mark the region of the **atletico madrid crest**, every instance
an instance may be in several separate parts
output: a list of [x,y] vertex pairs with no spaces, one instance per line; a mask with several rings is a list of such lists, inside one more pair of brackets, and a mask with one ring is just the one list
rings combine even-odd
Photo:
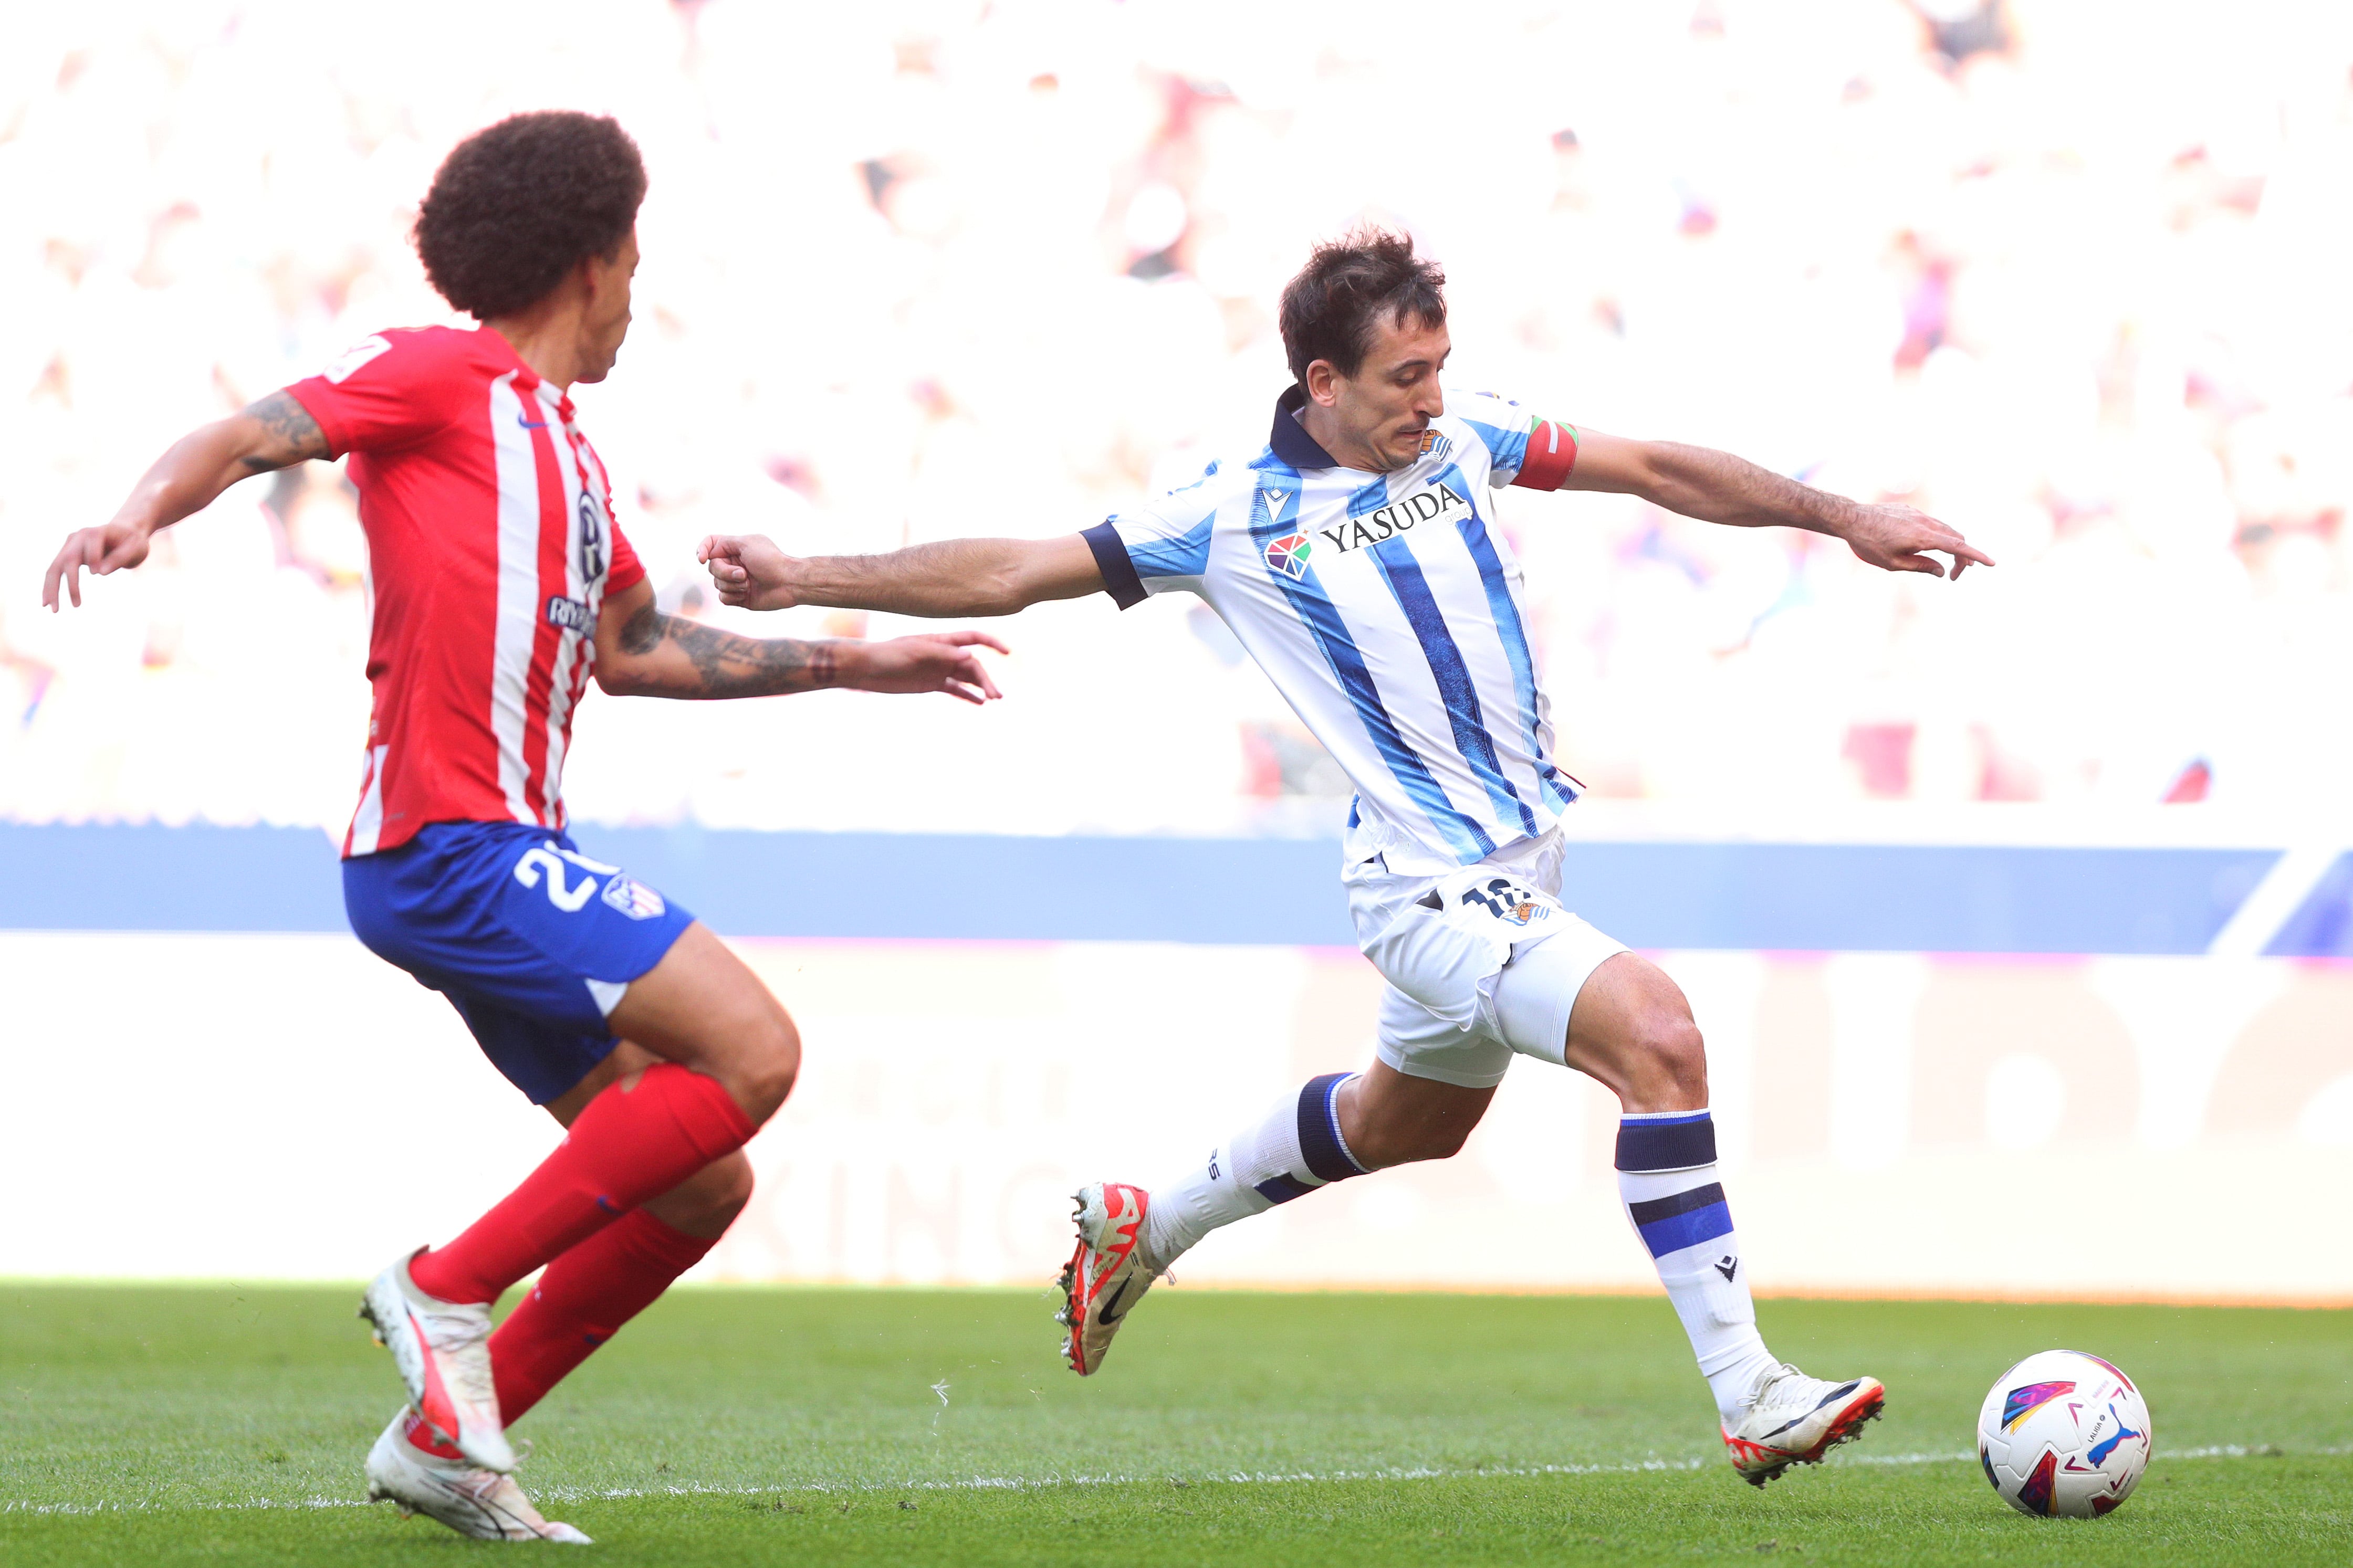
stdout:
[[1295,580],[1304,580],[1312,550],[1311,542],[1303,532],[1295,532],[1271,541],[1265,548],[1264,558],[1268,565]]
[[659,917],[666,911],[666,902],[659,893],[624,872],[616,874],[607,882],[602,894],[604,902],[632,920],[642,921]]

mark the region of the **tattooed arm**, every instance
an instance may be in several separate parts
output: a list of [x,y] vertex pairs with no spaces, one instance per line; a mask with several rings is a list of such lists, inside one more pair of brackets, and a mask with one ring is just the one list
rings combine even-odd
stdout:
[[943,692],[976,704],[1001,695],[972,650],[976,645],[1005,651],[1004,645],[985,633],[959,631],[877,642],[752,638],[657,610],[650,584],[642,582],[605,600],[596,628],[596,678],[602,689],[617,694],[703,700],[777,695],[834,686],[881,692]]
[[238,479],[329,455],[327,440],[311,414],[290,395],[281,390],[266,396],[233,416],[201,427],[180,439],[153,465],[107,525],[72,532],[45,574],[43,603],[54,612],[58,606],[60,586],[78,607],[80,603],[79,572],[86,568],[98,576],[137,565],[145,558],[153,533],[205,508]]
[[765,611],[808,605],[869,609],[920,616],[997,616],[1013,614],[1041,601],[1079,597],[1105,589],[1103,574],[1085,536],[1073,534],[1042,540],[969,539],[924,543],[884,554],[801,558],[786,556],[765,535],[705,537],[697,555],[708,567],[723,603]]

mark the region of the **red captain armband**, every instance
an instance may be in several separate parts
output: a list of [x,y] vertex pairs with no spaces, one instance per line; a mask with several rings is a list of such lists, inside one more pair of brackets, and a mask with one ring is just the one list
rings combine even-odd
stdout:
[[1577,438],[1573,427],[1535,416],[1532,420],[1523,463],[1512,482],[1513,486],[1543,490],[1557,490],[1572,472],[1577,454]]

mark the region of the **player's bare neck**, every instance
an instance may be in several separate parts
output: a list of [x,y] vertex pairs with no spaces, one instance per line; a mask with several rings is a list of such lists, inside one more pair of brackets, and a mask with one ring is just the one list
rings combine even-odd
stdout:
[[583,330],[577,305],[566,310],[564,301],[552,298],[517,314],[484,321],[482,328],[498,332],[540,379],[563,392],[583,377],[586,368],[582,346]]
[[1370,473],[1387,472],[1394,466],[1365,439],[1344,427],[1335,411],[1311,400],[1299,411],[1297,417],[1308,435],[1343,467]]

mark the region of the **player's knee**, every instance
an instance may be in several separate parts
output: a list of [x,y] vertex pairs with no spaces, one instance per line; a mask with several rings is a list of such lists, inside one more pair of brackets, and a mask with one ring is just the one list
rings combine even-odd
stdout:
[[759,1120],[764,1121],[784,1103],[796,1083],[801,1058],[801,1044],[797,1027],[783,1007],[773,1005],[748,1024],[742,1045],[738,1088],[742,1097],[758,1108]]
[[1701,1032],[1686,1007],[1660,1005],[1644,1009],[1636,1021],[1634,1047],[1635,1072],[1630,1076],[1642,1087],[1646,1099],[1673,1100],[1654,1109],[1681,1109],[1706,1103],[1706,1072],[1704,1047]]
[[754,1189],[754,1175],[749,1159],[740,1149],[708,1166],[701,1174],[697,1201],[712,1234],[723,1231],[748,1205]]
[[751,1163],[740,1149],[705,1166],[678,1186],[649,1204],[648,1208],[660,1222],[691,1236],[714,1239],[723,1235],[749,1202],[754,1184]]

